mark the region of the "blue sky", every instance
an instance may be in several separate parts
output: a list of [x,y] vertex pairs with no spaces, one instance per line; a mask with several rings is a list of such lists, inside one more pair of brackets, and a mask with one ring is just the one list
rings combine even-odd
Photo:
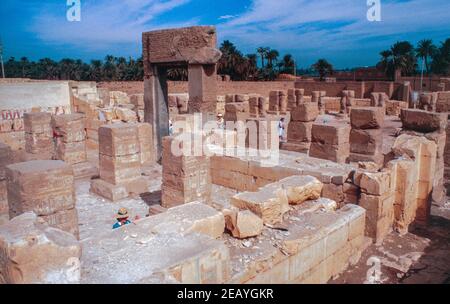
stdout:
[[81,22],[68,22],[66,18],[66,0],[0,0],[0,34],[4,44],[4,57],[14,56],[18,58],[24,56],[34,59],[49,57],[58,60],[65,57],[85,59],[101,59],[107,54],[138,57],[141,53],[141,32],[154,29],[198,25],[216,25],[218,30],[219,42],[228,39],[235,43],[244,54],[253,53],[258,46],[269,46],[283,53],[293,53],[299,67],[307,67],[320,58],[326,58],[338,68],[375,65],[379,58],[379,52],[399,40],[408,40],[415,44],[421,39],[430,38],[438,44],[450,36],[450,0],[381,0],[381,22],[369,22],[366,17],[368,8],[366,0],[143,0],[81,0]]

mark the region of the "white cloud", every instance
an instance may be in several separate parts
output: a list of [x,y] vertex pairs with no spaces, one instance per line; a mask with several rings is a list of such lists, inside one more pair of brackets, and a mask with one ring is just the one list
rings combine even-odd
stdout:
[[136,44],[140,44],[142,32],[169,27],[178,27],[194,25],[199,21],[194,18],[182,20],[180,22],[168,23],[157,23],[155,19],[159,16],[178,7],[187,4],[191,0],[123,0],[119,1],[109,0],[101,0],[93,2],[81,1],[82,5],[81,12],[81,22],[69,22],[66,20],[65,11],[50,8],[49,6],[43,8],[41,12],[32,20],[32,25],[30,31],[35,32],[38,38],[48,43],[68,45],[76,46],[91,50],[106,50],[119,44],[125,45],[131,43]]
[[269,46],[282,50],[286,50],[311,57],[324,55],[331,56],[353,56],[352,52],[356,49],[382,48],[397,40],[413,40],[419,36],[428,37],[441,37],[450,36],[450,19],[448,15],[450,8],[450,0],[411,0],[407,1],[381,0],[381,7],[382,22],[369,22],[366,17],[368,7],[365,0],[318,0],[314,1],[304,0],[253,0],[252,4],[249,9],[238,17],[217,26],[220,38],[229,39],[252,49],[259,46]]
[[223,15],[218,18],[220,20],[225,20],[232,19],[236,17],[235,15]]

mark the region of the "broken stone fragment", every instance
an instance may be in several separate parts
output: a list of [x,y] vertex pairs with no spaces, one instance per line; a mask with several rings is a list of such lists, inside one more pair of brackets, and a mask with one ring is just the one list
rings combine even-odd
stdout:
[[263,227],[263,223],[262,219],[250,211],[248,210],[240,211],[236,208],[231,208],[233,209],[224,210],[224,214],[226,223],[226,228],[232,233],[233,237],[241,239],[257,236],[261,234]]
[[29,212],[16,217],[6,224],[0,227],[0,283],[15,284],[53,284],[78,283],[80,280],[80,268],[81,246],[74,236],[69,233],[50,227],[45,224],[33,213]]
[[314,200],[319,198],[322,191],[323,185],[318,179],[312,176],[292,176],[284,179],[274,184],[266,186],[269,187],[277,187],[286,190],[287,199],[289,204],[294,205],[298,205],[308,200]]

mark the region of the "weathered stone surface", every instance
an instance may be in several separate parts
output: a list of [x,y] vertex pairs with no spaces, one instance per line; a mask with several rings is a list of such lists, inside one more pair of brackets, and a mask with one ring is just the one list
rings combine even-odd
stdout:
[[123,199],[128,198],[129,194],[125,186],[123,185],[115,185],[107,182],[101,179],[95,179],[91,181],[90,188],[90,192],[96,194],[109,200],[114,202]]
[[[218,284],[226,282],[229,278],[230,273],[229,256],[229,250],[222,242],[203,235],[194,233],[184,234],[177,233],[155,234],[148,233],[152,229],[146,223],[147,219],[135,223],[137,225],[128,225],[95,239],[90,239],[83,243],[82,283],[141,284],[149,283]],[[127,274],[118,276],[117,273]],[[136,270],[130,272],[130,268]]]
[[312,142],[310,148],[309,152],[309,156],[311,157],[328,160],[339,163],[345,163],[349,155],[350,147],[350,143],[344,143],[340,145],[333,145],[325,144],[318,142]]
[[351,127],[357,129],[375,129],[382,128],[384,124],[384,115],[383,108],[379,107],[365,107],[363,108],[352,108],[350,113]]
[[294,205],[298,205],[303,203],[308,200],[314,200],[320,198],[321,193],[323,185],[317,178],[310,176],[292,176],[281,180],[273,184],[266,186],[267,188],[271,188],[275,190],[280,191],[284,190],[287,196],[288,203]]
[[427,133],[439,130],[444,131],[447,125],[447,115],[444,113],[429,112],[427,111],[415,109],[402,109],[401,114],[401,119],[403,124],[403,128],[415,131]]
[[364,172],[361,177],[360,184],[361,189],[364,193],[372,195],[383,195],[387,193],[392,192],[391,185],[391,176],[390,172],[378,172],[374,173],[370,172]]
[[288,142],[311,142],[311,133],[313,122],[307,122],[291,121],[289,124],[288,128],[287,137]]
[[243,239],[260,235],[262,231],[263,227],[263,220],[252,212],[248,210],[240,211],[237,209],[233,209],[229,210],[224,210],[223,212],[225,217],[226,227],[229,232],[236,238]]
[[0,143],[0,179],[5,178],[5,167],[11,163],[12,161],[12,153],[11,148],[7,145],[1,142]]
[[382,153],[382,147],[383,143],[382,130],[380,129],[352,129],[350,132],[350,152],[353,153],[365,154],[372,155]]
[[28,133],[40,133],[52,135],[52,131],[51,122],[52,117],[51,113],[41,112],[33,113],[24,113],[24,124],[25,132]]
[[73,142],[78,142],[86,140],[85,121],[85,114],[76,113],[74,114],[54,115],[52,118],[52,123],[53,131],[56,137],[60,140],[66,143]]
[[291,110],[291,120],[293,121],[308,122],[314,122],[319,114],[319,108],[317,103],[311,102],[309,103],[302,103],[300,104],[296,107]]
[[134,154],[112,157],[107,155],[99,154],[99,171],[101,179],[113,184],[118,184],[126,182],[137,178],[141,176],[141,162],[139,154]]
[[142,123],[138,124],[137,123],[138,139],[139,139],[140,151],[141,165],[149,165],[154,164],[156,159],[155,156],[153,138],[153,129],[151,124],[147,123]]
[[140,148],[137,128],[135,124],[124,124],[120,123],[118,124],[109,125],[105,126],[101,126],[98,131],[99,135],[99,150],[100,154],[111,156],[122,156],[126,155],[137,154],[140,152]]
[[8,193],[8,199],[11,218],[25,212],[32,211],[41,216],[53,214],[60,211],[74,208],[75,204],[74,181],[72,167],[61,161],[32,161],[28,162],[14,164],[7,167]]
[[350,126],[343,124],[323,124],[315,123],[312,127],[312,142],[318,142],[324,144],[331,145],[335,145],[348,144],[349,142]]
[[47,284],[76,283],[80,282],[80,267],[81,247],[77,240],[69,233],[48,226],[42,223],[34,213],[25,213],[20,216],[13,219],[8,223],[0,227],[0,283],[15,284]]

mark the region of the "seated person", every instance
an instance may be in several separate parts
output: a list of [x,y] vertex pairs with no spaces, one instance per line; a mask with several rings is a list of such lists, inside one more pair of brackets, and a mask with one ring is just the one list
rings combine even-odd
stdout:
[[126,225],[131,224],[131,221],[128,220],[129,216],[128,211],[126,208],[120,208],[117,215],[116,216],[117,222],[113,225],[113,229],[116,229]]

